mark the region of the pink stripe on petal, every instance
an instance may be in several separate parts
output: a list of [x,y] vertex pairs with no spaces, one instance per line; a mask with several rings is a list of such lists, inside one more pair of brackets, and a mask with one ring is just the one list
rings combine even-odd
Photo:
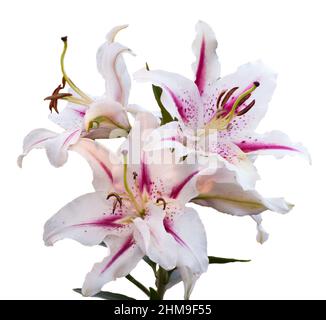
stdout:
[[140,191],[143,192],[145,188],[149,194],[150,192],[151,183],[150,179],[150,175],[148,167],[144,160],[145,159],[142,159],[141,164],[140,181],[139,180]]
[[71,109],[74,111],[79,114],[80,117],[84,117],[86,113],[87,112],[75,109]]
[[172,98],[177,108],[179,114],[184,123],[188,123],[189,121],[186,113],[185,110],[184,106],[182,102],[175,94],[171,89],[165,86],[164,88],[166,89]]
[[165,218],[163,221],[164,227],[166,231],[167,232],[172,235],[175,240],[181,245],[185,247],[189,247],[187,245],[173,229],[169,220],[170,219]]
[[121,224],[115,222],[120,219],[123,216],[119,215],[115,215],[117,216],[110,216],[100,219],[90,222],[83,223],[75,225],[72,226],[91,226],[107,228],[118,228],[124,226]]
[[132,237],[129,237],[126,241],[121,247],[112,257],[105,267],[103,269],[101,272],[102,275],[114,262],[134,244],[134,241]]
[[285,150],[298,152],[300,151],[294,148],[282,145],[273,144],[261,143],[254,143],[240,142],[242,143],[238,143],[237,145],[243,152],[248,153],[260,150]]
[[111,171],[101,160],[97,158],[97,156],[92,153],[89,151],[88,151],[89,153],[99,165],[103,170],[108,177],[111,181],[112,183],[113,181],[113,175]]
[[196,84],[201,95],[202,95],[203,91],[204,91],[205,81],[206,68],[205,61],[206,47],[205,38],[203,37],[202,41],[201,46],[198,64],[196,74],[195,84]]
[[31,148],[38,144],[39,144],[45,141],[51,139],[49,138],[54,138],[52,136],[50,137],[41,139],[33,143],[30,147]]
[[182,190],[186,185],[199,171],[195,171],[187,177],[180,183],[179,184],[174,186],[171,191],[170,196],[170,198],[176,199],[179,195]]
[[69,135],[65,140],[66,141],[64,141],[62,146],[64,146],[70,142],[68,141],[71,141],[74,136],[75,135],[77,135],[75,134],[81,130],[79,129],[76,130]]

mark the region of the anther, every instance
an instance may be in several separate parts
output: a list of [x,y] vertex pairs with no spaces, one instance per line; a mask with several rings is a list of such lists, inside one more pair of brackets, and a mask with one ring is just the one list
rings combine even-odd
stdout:
[[231,89],[230,89],[225,96],[221,104],[222,107],[224,107],[224,106],[228,101],[233,94],[239,87],[235,87]]
[[106,199],[108,200],[112,197],[115,197],[115,201],[113,205],[113,213],[115,212],[117,204],[119,203],[120,209],[122,205],[122,199],[117,193],[113,192],[109,194]]
[[158,205],[161,201],[163,204],[163,210],[167,209],[166,208],[167,203],[166,202],[163,198],[158,198],[156,202]]
[[239,116],[241,116],[248,112],[255,104],[255,100],[251,101],[251,103],[239,112],[238,111],[236,115]]
[[250,92],[249,94],[245,96],[239,101],[238,106],[240,106],[244,104],[251,96]]
[[44,100],[50,100],[49,108],[52,113],[53,108],[59,114],[57,106],[58,104],[58,100],[63,98],[66,97],[72,96],[72,94],[68,93],[60,93],[61,90],[65,88],[66,81],[63,77],[62,82],[53,92],[52,95],[45,98]]
[[225,90],[223,91],[219,94],[219,95],[217,99],[216,105],[217,109],[219,109],[221,100],[225,94],[226,92],[226,90]]

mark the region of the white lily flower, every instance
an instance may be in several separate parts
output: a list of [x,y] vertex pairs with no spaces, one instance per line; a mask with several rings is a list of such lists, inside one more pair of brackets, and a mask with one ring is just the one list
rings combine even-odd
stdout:
[[[102,262],[95,264],[92,270],[86,277],[82,291],[84,295],[91,296],[99,292],[104,284],[117,278],[126,276],[145,255],[166,270],[171,270],[175,268],[186,268],[190,271],[184,275],[185,288],[193,287],[193,282],[208,268],[207,248],[205,230],[197,214],[193,209],[185,207],[186,203],[197,195],[195,184],[198,171],[196,165],[188,165],[169,162],[169,164],[150,164],[146,162],[146,154],[142,153],[139,163],[134,164],[129,161],[127,151],[122,152],[123,156],[118,156],[108,151],[93,140],[83,138],[71,148],[84,156],[92,168],[94,177],[93,184],[96,192],[81,196],[64,207],[45,224],[44,238],[46,245],[51,245],[64,238],[74,239],[85,245],[96,245],[104,241],[109,250],[109,254]],[[164,160],[174,155],[166,149],[164,153]],[[185,295],[191,294],[189,289]]]
[[[67,48],[67,37],[62,38],[64,45],[64,50],[61,57],[61,66],[63,77],[62,82],[46,100],[50,100],[50,107],[51,113],[49,117],[52,121],[62,127],[65,131],[61,133],[57,133],[43,129],[37,129],[32,131],[25,137],[23,147],[23,153],[18,159],[18,165],[22,167],[22,160],[33,148],[45,148],[49,159],[50,163],[56,167],[62,166],[66,162],[68,155],[68,149],[82,137],[94,139],[99,138],[113,138],[127,135],[130,129],[130,126],[127,114],[128,101],[130,88],[130,78],[121,53],[127,52],[131,53],[130,49],[114,41],[116,34],[121,30],[128,26],[124,25],[113,28],[108,34],[106,38],[106,42],[98,49],[97,56],[97,63],[98,69],[105,81],[105,94],[101,97],[94,98],[86,94],[74,84],[65,71],[64,60]],[[69,102],[65,108],[58,113],[57,105],[59,99],[65,100]],[[64,89],[67,84],[70,88],[68,94],[59,92]],[[53,109],[57,113],[52,113]]]
[[285,134],[275,131],[261,135],[254,132],[258,124],[265,114],[276,85],[276,75],[260,62],[248,63],[238,68],[236,72],[220,79],[220,64],[216,53],[217,43],[214,33],[206,23],[199,21],[196,27],[197,35],[193,43],[193,50],[196,56],[196,60],[193,66],[195,77],[194,81],[177,74],[159,70],[151,71],[144,69],[137,72],[133,77],[139,81],[150,82],[162,88],[161,101],[171,115],[178,118],[179,122],[173,122],[160,128],[161,132],[165,131],[170,133],[163,136],[165,144],[169,142],[171,147],[176,147],[180,142],[188,146],[182,150],[186,153],[195,148],[202,156],[213,155],[223,161],[228,168],[236,173],[238,182],[246,189],[253,189],[258,176],[250,156],[260,154],[272,154],[279,157],[288,154],[301,154],[309,157],[305,148],[298,144],[293,144]]

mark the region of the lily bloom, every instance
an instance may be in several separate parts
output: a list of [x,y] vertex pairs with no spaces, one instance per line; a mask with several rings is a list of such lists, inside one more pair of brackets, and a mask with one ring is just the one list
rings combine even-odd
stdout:
[[[94,139],[99,138],[113,138],[127,135],[130,130],[130,126],[127,114],[128,102],[130,87],[130,77],[121,53],[127,52],[131,53],[130,49],[114,41],[116,34],[128,26],[124,25],[113,28],[108,34],[106,38],[106,42],[98,49],[97,56],[97,62],[98,70],[105,80],[105,94],[101,97],[92,97],[83,92],[67,75],[64,64],[64,60],[67,49],[67,37],[63,37],[64,48],[61,58],[62,82],[53,92],[52,95],[44,99],[50,101],[49,107],[51,111],[49,118],[55,123],[64,129],[63,133],[58,133],[45,129],[36,129],[32,131],[25,137],[23,145],[23,153],[18,159],[19,166],[22,166],[23,159],[32,149],[39,148],[45,148],[50,163],[56,167],[62,166],[66,162],[68,155],[68,149],[83,137]],[[58,100],[63,100],[68,101],[67,105],[62,111],[58,111]],[[62,91],[68,84],[69,88],[68,92],[64,93]]]
[[177,74],[160,70],[150,71],[143,69],[137,72],[134,76],[135,80],[149,82],[163,89],[161,100],[164,106],[179,122],[171,122],[160,128],[161,132],[169,130],[163,137],[165,143],[170,142],[170,147],[175,147],[179,143],[186,144],[189,150],[195,149],[204,156],[213,155],[223,161],[228,168],[236,173],[238,182],[246,189],[253,189],[258,176],[250,156],[261,154],[272,154],[276,156],[282,156],[286,154],[300,154],[307,155],[306,150],[299,144],[293,144],[286,135],[278,131],[273,131],[262,135],[254,132],[266,112],[276,85],[276,75],[259,61],[243,65],[234,73],[224,77],[220,78],[220,63],[216,53],[217,43],[214,33],[206,23],[199,21],[196,27],[197,34],[192,47],[197,60],[192,66],[196,79],[191,80]]
[[[108,249],[108,256],[101,262],[96,264],[86,277],[82,291],[84,295],[91,296],[100,291],[103,285],[119,277],[126,276],[145,255],[166,270],[171,270],[177,267],[181,272],[185,287],[185,298],[189,298],[190,293],[196,280],[208,267],[206,236],[204,228],[195,210],[184,205],[197,195],[195,184],[198,171],[196,166],[175,163],[167,164],[149,164],[141,160],[139,164],[130,163],[128,151],[124,150],[120,156],[110,152],[92,140],[83,138],[71,148],[84,156],[92,168],[94,177],[93,184],[96,192],[84,195],[74,200],[59,211],[45,224],[44,237],[45,245],[53,245],[56,241],[66,238],[74,239],[85,245],[97,245],[104,242]],[[165,150],[165,159],[172,156],[171,151]],[[142,159],[146,159],[144,153]]]

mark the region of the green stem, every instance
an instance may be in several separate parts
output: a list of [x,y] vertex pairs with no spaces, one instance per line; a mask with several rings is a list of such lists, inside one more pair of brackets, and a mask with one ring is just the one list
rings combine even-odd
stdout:
[[161,267],[160,266],[157,272],[156,279],[157,294],[160,300],[162,300],[164,299],[164,295],[166,291],[166,284],[167,284],[169,279],[169,275],[167,271]]
[[126,279],[130,281],[132,283],[142,291],[149,297],[150,297],[150,292],[146,287],[133,277],[129,274],[126,277]]

